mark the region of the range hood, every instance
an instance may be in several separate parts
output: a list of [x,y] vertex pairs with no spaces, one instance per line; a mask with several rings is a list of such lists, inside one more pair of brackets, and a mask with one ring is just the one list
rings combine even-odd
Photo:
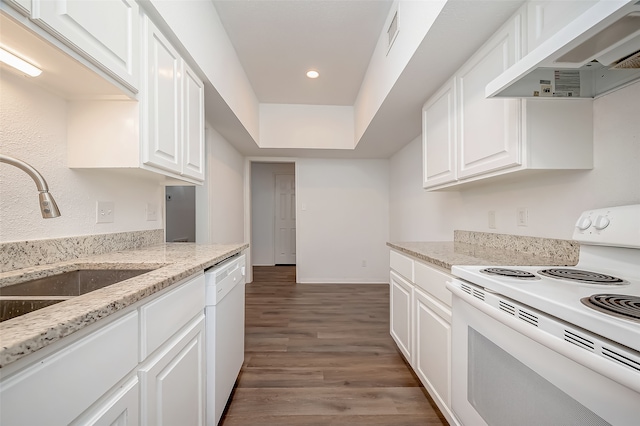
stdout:
[[486,86],[486,97],[531,97],[542,96],[564,98],[576,97],[583,98],[592,98],[634,81],[640,79],[640,1],[601,0],[521,59]]

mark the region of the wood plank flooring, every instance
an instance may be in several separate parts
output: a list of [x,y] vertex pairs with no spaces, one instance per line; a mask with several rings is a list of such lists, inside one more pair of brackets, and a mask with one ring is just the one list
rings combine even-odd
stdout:
[[357,425],[382,426],[447,425],[446,421],[399,353],[389,333],[389,285],[347,284],[295,284],[295,266],[254,267],[254,282],[246,286],[246,318],[245,361],[220,426],[252,425],[271,426],[316,426]]

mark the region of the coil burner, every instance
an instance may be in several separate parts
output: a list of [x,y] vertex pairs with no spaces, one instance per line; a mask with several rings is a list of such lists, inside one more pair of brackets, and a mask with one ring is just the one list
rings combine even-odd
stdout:
[[589,297],[582,298],[581,302],[588,307],[606,314],[638,322],[640,322],[640,297],[636,296],[613,294],[596,294]]
[[531,280],[541,279],[534,274],[526,271],[514,269],[504,268],[495,267],[497,268],[486,268],[479,271],[485,274],[494,275],[511,278]]
[[620,278],[604,274],[594,272],[575,269],[553,268],[551,269],[539,270],[538,273],[548,277],[589,284],[608,285],[625,285],[629,283]]

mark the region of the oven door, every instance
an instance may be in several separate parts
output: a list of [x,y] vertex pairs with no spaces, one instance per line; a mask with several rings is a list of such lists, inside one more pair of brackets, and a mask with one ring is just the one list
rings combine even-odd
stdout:
[[[497,426],[528,425],[637,425],[640,418],[640,393],[610,379],[575,360],[591,354],[573,344],[556,339],[561,351],[551,349],[538,329],[527,325],[523,321],[486,304],[477,295],[469,294],[457,287],[455,281],[446,285],[453,292],[452,339],[452,409],[462,424],[470,426],[485,425]],[[602,368],[624,369],[631,381],[640,380],[640,372],[613,365]],[[566,352],[577,351],[574,357]],[[587,365],[595,360],[588,359]]]

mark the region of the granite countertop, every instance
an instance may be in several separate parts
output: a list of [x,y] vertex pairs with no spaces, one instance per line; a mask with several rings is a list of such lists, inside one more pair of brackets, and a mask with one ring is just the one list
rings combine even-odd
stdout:
[[133,250],[120,251],[51,264],[0,273],[0,287],[33,279],[57,274],[81,268],[108,269],[116,269],[137,266],[143,266],[156,269],[147,273],[18,317],[0,323],[0,368],[57,341],[66,336],[141,300],[188,277],[236,254],[247,248],[248,244],[205,245],[190,243],[166,243]]
[[543,266],[573,266],[578,262],[574,255],[566,255],[561,250],[548,249],[544,255],[530,253],[528,252],[466,243],[456,242],[391,242],[386,244],[391,248],[450,271],[453,265],[480,265],[513,266],[517,265],[524,266],[530,265]]

